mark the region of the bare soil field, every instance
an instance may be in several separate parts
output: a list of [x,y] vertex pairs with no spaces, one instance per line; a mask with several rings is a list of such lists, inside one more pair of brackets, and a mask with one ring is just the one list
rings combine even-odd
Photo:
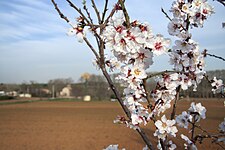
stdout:
[[[127,128],[123,125],[113,124],[113,121],[117,115],[124,115],[118,103],[116,102],[59,102],[40,101],[42,102],[37,102],[5,105],[0,105],[0,149],[3,150],[100,150],[106,147],[110,144],[119,144],[119,148],[125,148],[128,150],[141,150],[145,145],[138,135],[134,130]],[[201,124],[203,128],[209,128],[208,132],[217,133],[218,126],[225,116],[225,109],[222,98],[221,100],[201,100],[202,104],[207,108],[207,121],[203,120]],[[199,149],[211,150],[222,149],[214,144],[207,140],[204,144],[200,145]],[[156,147],[156,141],[153,136],[154,128],[153,124],[149,123],[144,129],[152,140]],[[179,113],[183,110],[189,108],[191,101],[180,101],[178,104],[178,108],[177,113]],[[183,149],[183,143],[179,142],[180,137],[178,132],[177,138],[173,138],[179,149]]]

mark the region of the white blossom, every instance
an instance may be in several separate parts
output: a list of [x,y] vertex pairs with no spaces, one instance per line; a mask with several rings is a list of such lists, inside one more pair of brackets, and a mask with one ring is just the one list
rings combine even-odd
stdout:
[[217,93],[219,93],[223,90],[224,86],[223,82],[220,78],[219,81],[215,76],[212,81],[211,86],[213,87],[212,90],[214,94]]
[[68,29],[67,35],[72,36],[76,36],[78,40],[78,41],[82,43],[83,41],[83,37],[85,37],[85,33],[83,28],[82,27],[77,25],[78,24],[71,24],[72,27]]
[[152,49],[153,54],[158,55],[156,56],[164,54],[168,51],[169,48],[168,48],[170,45],[170,41],[171,43],[170,39],[164,38],[162,35],[158,34],[159,35],[155,35],[157,36],[153,38],[155,39],[152,39],[147,43],[147,47]]
[[182,114],[177,116],[176,118],[176,122],[178,125],[179,126],[187,129],[188,127],[189,122],[193,121],[192,120],[192,116],[185,111],[183,111]]
[[178,131],[176,127],[177,126],[174,126],[176,122],[175,120],[167,120],[166,116],[164,114],[161,118],[161,120],[157,120],[155,123],[155,124],[157,128],[157,129],[154,134],[154,136],[158,136],[159,139],[166,139],[164,138],[168,135],[171,136],[176,137],[176,134]]
[[196,104],[193,102],[192,101],[191,106],[188,110],[191,116],[192,115],[194,117],[195,121],[199,122],[201,118],[204,119],[206,118],[205,114],[206,112],[206,108],[205,107],[201,105],[201,103]]

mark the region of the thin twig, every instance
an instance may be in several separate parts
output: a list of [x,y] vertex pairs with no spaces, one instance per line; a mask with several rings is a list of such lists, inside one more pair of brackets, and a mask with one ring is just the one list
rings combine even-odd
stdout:
[[154,148],[148,137],[146,135],[144,131],[140,129],[137,129],[137,131],[141,136],[144,141],[150,150],[154,150]]
[[[108,23],[110,18],[113,16],[116,11],[117,7],[116,9],[116,6],[114,6],[114,7],[109,15],[104,22],[103,27],[102,25],[103,29],[107,24]],[[117,4],[116,5],[118,5],[120,0],[118,0]]]
[[172,20],[164,10],[162,7],[161,10],[166,17],[171,21],[172,21]]
[[225,6],[225,1],[223,0],[215,0],[220,3],[224,6]]
[[215,135],[211,134],[204,129],[199,125],[194,124],[196,123],[190,122],[189,123],[193,124],[191,125],[195,127],[193,128],[198,128],[200,130],[207,135],[196,135],[193,140],[196,142],[198,139],[198,138],[202,139],[206,138],[210,138],[213,140],[211,141],[218,145],[222,148],[225,149],[225,147],[219,143],[217,142],[219,141],[216,141],[218,138],[222,136],[223,138],[225,135],[225,134],[219,134]]
[[88,9],[86,5],[86,1],[84,1],[83,6],[84,4],[83,8],[85,11],[89,19],[91,24],[93,25],[93,21],[91,17],[90,12],[89,13]]
[[59,15],[59,16],[63,19],[68,23],[70,22],[68,18],[66,16],[65,17],[63,13],[61,13],[61,12],[54,0],[51,0],[53,4]]
[[107,10],[108,4],[108,0],[105,0],[105,4],[104,9],[102,14],[102,18],[101,23],[103,23],[105,18],[106,13],[108,9]]
[[171,120],[175,118],[176,110],[177,101],[179,100],[179,96],[181,88],[181,86],[179,85],[176,90],[176,96],[174,102],[172,111],[171,116]]
[[146,97],[148,104],[149,107],[152,106],[150,102],[150,97],[149,93],[147,89],[147,79],[143,79],[143,85],[146,95]]
[[225,58],[218,56],[217,56],[213,54],[206,53],[206,55],[219,59],[223,61],[225,61]]
[[83,18],[87,23],[88,24],[92,24],[90,22],[82,12],[81,9],[77,8],[79,7],[75,7],[77,6],[73,4],[70,0],[66,0],[72,8],[74,8]]
[[101,20],[99,12],[97,8],[94,0],[91,0],[92,4],[92,6],[94,9],[98,19],[99,25],[101,22]]
[[196,121],[196,117],[195,119],[196,115],[194,115],[192,124],[191,133],[191,140],[194,141],[195,128],[196,126],[195,125]]
[[90,43],[86,37],[83,37],[84,40],[89,47],[91,49],[95,56],[98,61],[100,60],[100,58],[98,54],[94,48]]
[[130,19],[125,6],[124,3],[124,1],[123,0],[119,0],[121,7],[125,17],[126,23],[127,28],[130,28]]
[[[161,8],[162,13],[167,17],[165,18],[168,18],[171,22],[172,20],[166,12],[165,12],[163,8]],[[187,31],[185,27],[182,25],[180,25],[183,30],[186,31]]]
[[164,70],[166,71],[159,72],[152,74],[149,75],[148,74],[147,79],[149,79],[156,76],[162,75],[168,73],[178,73],[180,72],[174,71],[170,70],[172,71],[168,70]]

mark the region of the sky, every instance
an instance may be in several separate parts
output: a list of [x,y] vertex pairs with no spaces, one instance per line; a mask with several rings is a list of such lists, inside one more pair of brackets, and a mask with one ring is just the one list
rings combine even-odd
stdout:
[[[66,32],[70,26],[65,21],[60,19],[50,0],[0,0],[0,78],[0,83],[20,83],[34,81],[41,83],[47,83],[50,79],[63,78],[71,78],[76,82],[78,81],[81,75],[85,72],[92,74],[101,74],[92,63],[94,56],[85,44],[77,42],[76,38],[67,36]],[[196,29],[192,30],[193,39],[199,43],[202,50],[207,49],[209,53],[225,57],[225,29],[222,28],[222,22],[225,22],[225,7],[218,3],[211,0],[210,2],[214,7],[216,13],[209,18],[202,29]],[[166,37],[171,38],[167,32],[167,25],[169,21],[161,11],[162,7],[168,13],[172,3],[172,0],[148,0],[127,0],[126,4],[128,12],[132,20],[136,19],[145,22],[149,22],[155,34],[159,33],[164,35]],[[160,71],[173,68],[168,63],[169,57],[166,55],[154,58],[154,64],[149,71]],[[60,0],[56,0],[63,13],[72,21],[79,16],[65,1]],[[206,70],[225,69],[225,64],[223,61],[212,58],[206,58]],[[103,5],[103,0],[96,0],[97,6],[102,9]],[[110,11],[116,0],[109,0]],[[73,0],[80,8],[82,0]],[[90,41],[94,42],[93,38],[89,37]],[[88,9],[92,12],[91,8]]]

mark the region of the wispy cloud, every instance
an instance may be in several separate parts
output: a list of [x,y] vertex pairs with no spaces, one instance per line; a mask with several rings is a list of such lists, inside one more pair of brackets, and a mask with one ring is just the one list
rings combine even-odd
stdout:
[[48,3],[44,3],[44,1],[33,0],[32,2],[30,1],[20,0],[15,2],[1,1],[0,3],[0,7],[4,7],[8,9],[1,9],[0,14],[1,19],[0,26],[0,30],[1,34],[0,35],[1,39],[0,41],[7,42],[5,41],[10,42],[9,38],[10,39],[12,40],[33,39],[39,39],[47,37],[52,35],[57,36],[57,34],[62,34],[66,26],[66,25],[59,21],[57,14],[53,12],[51,8],[53,8]]

